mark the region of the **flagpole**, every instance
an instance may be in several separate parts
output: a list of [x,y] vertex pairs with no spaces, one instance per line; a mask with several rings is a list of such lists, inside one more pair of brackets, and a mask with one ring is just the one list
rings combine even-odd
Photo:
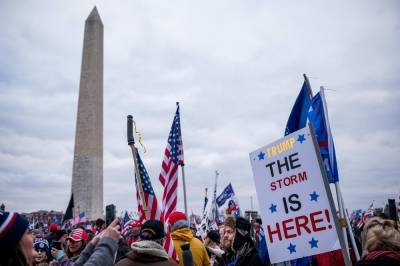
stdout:
[[[183,189],[184,201],[184,205],[185,213],[186,217],[190,217],[188,216],[187,203],[186,186],[185,176],[184,165],[183,159],[181,164],[182,179]],[[182,141],[182,136],[180,130],[181,127],[180,122],[180,118],[178,115],[179,122],[178,127],[179,125],[179,132],[181,136],[180,137],[180,141]],[[179,102],[176,102],[177,109],[177,113],[179,110]],[[182,156],[183,153],[180,155]],[[183,152],[183,150],[181,151]],[[181,144],[182,146],[182,143]]]
[[142,183],[140,172],[138,167],[137,156],[137,152],[133,135],[133,118],[130,114],[127,117],[127,133],[128,145],[130,146],[132,153],[133,158],[136,177],[138,187],[140,196],[145,214],[146,219],[147,221],[150,217],[146,202],[144,196],[143,188]]
[[345,211],[345,207],[343,197],[341,191],[340,186],[338,186],[338,190],[337,191],[339,194],[340,198],[342,202],[342,205],[344,209],[344,213],[346,221],[348,228],[349,233],[351,242],[353,249],[354,252],[356,257],[356,261],[358,261],[360,260],[360,256],[357,245],[356,244],[353,231],[351,227],[351,226],[347,212]]
[[[356,256],[356,260],[357,262],[360,258],[357,246],[355,242],[354,235],[352,229],[351,229],[348,217],[345,211],[344,202],[339,183],[339,181],[338,181],[333,184],[335,184],[336,194],[337,197],[341,223],[342,228],[346,244],[346,248],[348,253],[350,251],[349,250],[347,238],[346,227],[347,227],[350,237],[350,239],[354,252]],[[323,103],[323,107],[325,116],[325,121],[327,125],[327,130],[330,130],[330,125],[328,115],[327,105],[325,96],[324,92],[325,88],[321,85],[320,90],[321,98]],[[333,161],[333,157],[329,157],[331,164]]]
[[[325,168],[319,148],[314,129],[311,123],[307,123],[310,131],[314,146],[314,148],[317,154],[318,162],[322,175],[325,188],[328,197],[328,201],[332,212],[336,209],[333,198],[332,193]],[[344,260],[346,266],[351,266],[351,263],[350,256],[348,248],[346,244],[346,238],[340,232],[340,227],[342,227],[341,223],[336,215],[332,213],[335,226],[336,232],[338,236],[340,245],[342,250],[342,253]]]
[[217,169],[215,172],[216,176],[215,177],[215,184],[214,188],[213,197],[211,208],[211,218],[214,220],[216,220],[218,215],[218,209],[216,205],[216,201],[217,185],[219,173]]
[[205,191],[205,200],[203,208],[203,215],[204,215],[206,207],[206,198],[208,202],[207,195],[208,188],[206,186]]
[[183,190],[184,196],[184,204],[185,214],[188,218],[187,204],[186,190],[185,175],[184,168],[184,164],[181,165],[182,177]]
[[345,243],[346,251],[348,254],[349,256],[349,249],[347,235],[346,228],[347,226],[346,221],[344,218],[343,202],[342,201],[340,198],[339,193],[340,188],[339,187],[339,183],[337,182],[335,182],[336,194],[338,203],[340,219],[339,219],[343,234]]

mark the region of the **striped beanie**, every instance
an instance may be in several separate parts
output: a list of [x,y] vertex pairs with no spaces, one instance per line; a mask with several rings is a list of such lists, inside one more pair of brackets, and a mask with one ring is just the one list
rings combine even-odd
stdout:
[[49,249],[49,244],[47,240],[42,238],[39,238],[34,240],[34,246],[36,251],[40,250],[44,250],[47,254],[50,250]]
[[4,212],[0,211],[0,249],[4,251],[5,249],[10,251],[14,249],[18,244],[26,230],[27,230],[29,226],[29,222],[19,214],[15,212]]

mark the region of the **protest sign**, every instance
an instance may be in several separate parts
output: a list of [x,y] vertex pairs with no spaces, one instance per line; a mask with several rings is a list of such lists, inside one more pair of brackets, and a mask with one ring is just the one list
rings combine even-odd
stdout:
[[250,159],[252,166],[257,194],[265,233],[267,246],[272,264],[280,262],[340,249],[343,242],[342,237],[338,233],[339,226],[332,197],[322,164],[318,156],[316,146],[309,125],[271,144],[258,149],[250,154]]

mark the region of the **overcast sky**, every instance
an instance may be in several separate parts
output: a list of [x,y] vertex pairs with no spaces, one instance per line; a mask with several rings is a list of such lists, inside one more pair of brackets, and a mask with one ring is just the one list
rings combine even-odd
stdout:
[[[161,187],[158,178],[167,138],[175,110],[175,102],[180,100],[182,130],[185,155],[189,210],[199,213],[204,199],[204,188],[208,186],[211,195],[216,168],[220,171],[219,192],[231,181],[243,209],[250,209],[250,196],[254,196],[254,209],[258,207],[248,153],[282,137],[288,116],[303,82],[302,73],[309,75],[314,94],[325,85],[331,125],[336,148],[342,192],[348,209],[365,208],[374,200],[378,207],[390,197],[398,199],[400,192],[400,145],[397,139],[400,135],[400,52],[400,3],[396,1],[270,1],[245,1],[103,1],[0,1],[0,200],[10,209],[22,212],[43,209],[65,210],[70,196],[74,139],[80,76],[84,22],[94,5],[98,7],[104,26],[104,204],[116,203],[118,211],[136,209],[131,152],[126,142],[126,114],[134,115],[148,152],[142,156],[157,194],[161,198]],[[179,185],[178,209],[183,209],[182,189]]]

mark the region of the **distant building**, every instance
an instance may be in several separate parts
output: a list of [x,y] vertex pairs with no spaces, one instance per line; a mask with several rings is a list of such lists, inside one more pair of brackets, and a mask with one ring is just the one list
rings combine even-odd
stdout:
[[51,211],[39,210],[39,211],[28,213],[22,213],[21,215],[25,217],[28,221],[38,223],[47,224],[56,223],[60,224],[62,220],[64,213],[60,211],[56,211],[52,210]]
[[245,210],[245,218],[250,221],[257,218],[260,218],[260,216],[259,216],[257,211],[251,211],[247,210],[246,212]]

